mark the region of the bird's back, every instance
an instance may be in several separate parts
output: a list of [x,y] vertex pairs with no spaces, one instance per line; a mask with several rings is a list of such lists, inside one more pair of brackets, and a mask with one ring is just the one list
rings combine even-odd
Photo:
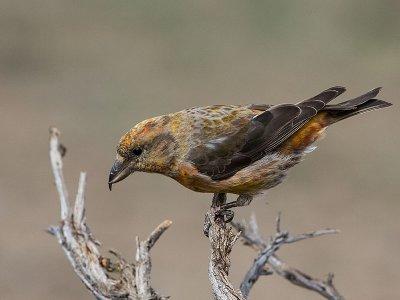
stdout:
[[211,105],[213,106],[197,107],[184,110],[178,113],[185,119],[184,123],[186,128],[190,134],[190,141],[192,144],[196,144],[210,140],[234,133],[246,126],[253,117],[260,111],[256,111],[249,108],[249,106],[229,105]]
[[225,137],[230,136],[247,127],[251,119],[263,111],[258,109],[254,109],[250,106],[232,105],[210,105],[212,106],[196,107],[183,110],[170,115],[171,119],[169,128],[179,140],[181,151],[181,156],[187,156],[191,150],[210,141]]

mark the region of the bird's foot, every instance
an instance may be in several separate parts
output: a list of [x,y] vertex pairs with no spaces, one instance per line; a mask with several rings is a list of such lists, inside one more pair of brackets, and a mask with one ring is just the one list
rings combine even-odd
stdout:
[[215,221],[219,222],[228,223],[232,221],[234,217],[234,212],[231,210],[232,208],[246,206],[250,204],[253,198],[251,195],[242,194],[238,196],[237,200],[227,203],[226,202],[226,193],[215,193],[213,199],[212,206],[210,212],[206,214],[204,224],[203,230],[204,234],[208,237],[209,230],[211,226],[210,216],[212,216]]
[[226,193],[216,193],[213,198],[212,207],[212,211],[216,219],[222,219],[224,223],[228,223],[233,220],[234,215],[233,211],[229,210],[230,206],[226,203],[227,199]]
[[215,217],[218,218],[222,218],[225,223],[228,223],[232,221],[234,217],[234,212],[232,210],[220,208],[220,209],[215,212]]
[[212,208],[211,211],[206,214],[205,217],[203,228],[203,232],[206,237],[209,237],[209,231],[212,224],[210,218],[214,218],[214,222],[219,222],[228,223],[232,221],[234,217],[234,213],[232,210],[228,210],[222,209],[219,207],[215,207],[217,208]]
[[232,211],[227,208],[225,208],[226,202],[226,194],[224,193],[215,193],[213,198],[212,205],[210,211],[206,214],[203,229],[204,234],[208,237],[209,235],[209,230],[211,226],[211,222],[210,218],[213,218],[215,222],[230,223],[233,219],[234,215],[233,211]]
[[254,196],[242,194],[244,195],[239,195],[239,196],[237,199],[237,200],[227,203],[221,205],[220,208],[222,210],[226,210],[237,207],[241,207],[246,206],[250,204]]

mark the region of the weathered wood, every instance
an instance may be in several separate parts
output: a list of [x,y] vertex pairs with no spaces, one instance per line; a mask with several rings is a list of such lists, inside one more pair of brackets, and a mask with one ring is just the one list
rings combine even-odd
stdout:
[[137,241],[136,260],[132,263],[128,263],[114,251],[110,251],[116,258],[116,262],[101,255],[98,247],[100,243],[94,239],[86,223],[85,210],[85,197],[86,173],[81,172],[79,180],[78,191],[73,209],[71,209],[62,169],[62,152],[65,152],[65,147],[61,146],[59,140],[60,132],[55,128],[50,128],[50,160],[60,202],[61,216],[61,225],[49,227],[49,232],[57,237],[59,242],[75,272],[85,285],[97,299],[105,300],[114,299],[136,299],[140,300],[159,299],[168,299],[168,297],[160,296],[151,286],[151,263],[150,250],[172,222],[167,220],[161,223],[149,236],[145,241]]
[[251,288],[261,275],[265,275],[265,269],[266,265],[270,266],[273,272],[279,275],[296,285],[316,292],[327,299],[334,300],[344,300],[344,298],[337,290],[333,284],[333,274],[330,274],[326,280],[316,279],[305,273],[289,266],[280,259],[275,253],[282,245],[296,242],[307,239],[325,235],[338,233],[340,231],[333,229],[325,229],[292,236],[286,231],[281,231],[280,225],[281,219],[279,214],[276,221],[276,235],[268,242],[262,238],[259,232],[256,220],[253,214],[249,223],[250,224],[234,222],[230,223],[237,230],[244,244],[261,251],[246,274],[241,284],[241,291],[244,296],[248,297]]
[[223,217],[218,215],[218,207],[213,205],[209,212],[207,212],[206,217],[207,222],[209,222],[208,235],[210,243],[211,249],[208,272],[210,282],[214,298],[220,300],[243,300],[245,299],[239,290],[235,290],[232,283],[229,280],[228,276],[231,262],[230,259],[230,254],[233,246],[239,235],[233,233],[233,228],[225,223]]

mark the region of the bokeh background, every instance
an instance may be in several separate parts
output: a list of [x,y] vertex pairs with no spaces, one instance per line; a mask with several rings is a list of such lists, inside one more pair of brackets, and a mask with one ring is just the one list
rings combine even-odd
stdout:
[[[203,215],[210,203],[210,195],[194,193],[159,175],[136,174],[114,188],[111,194],[107,188],[107,178],[119,137],[134,124],[146,118],[190,107],[219,103],[265,103],[296,102],[333,85],[348,86],[346,97],[352,97],[378,86],[384,86],[381,97],[396,104],[388,109],[362,115],[333,126],[317,150],[291,172],[287,181],[253,202],[251,206],[236,212],[236,218],[247,218],[255,211],[264,234],[273,233],[275,215],[282,210],[284,227],[294,233],[328,227],[341,228],[341,234],[307,241],[282,248],[278,254],[290,264],[318,277],[334,271],[337,287],[349,299],[400,299],[400,265],[399,124],[398,111],[400,86],[400,4],[399,0],[275,1],[71,1],[49,0],[20,1],[0,0],[0,7],[0,299],[92,299],[72,270],[54,238],[45,233],[45,228],[59,221],[59,206],[48,161],[48,126],[57,125],[62,132],[62,139],[68,150],[65,160],[65,172],[71,195],[75,192],[79,171],[88,171],[87,211],[89,224],[105,250],[115,247],[127,257],[134,255],[134,235],[143,237],[166,217],[175,222],[153,251],[153,283],[159,291],[176,299],[211,299],[207,275],[208,241],[202,234]],[[251,294],[251,299],[318,299],[318,295],[294,286],[279,277],[260,278]],[[252,250],[237,244],[233,252],[232,279],[237,286],[255,255]]]

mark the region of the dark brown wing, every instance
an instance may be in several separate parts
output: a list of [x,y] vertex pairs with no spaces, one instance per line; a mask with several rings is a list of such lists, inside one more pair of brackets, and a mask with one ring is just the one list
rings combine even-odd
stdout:
[[286,104],[273,106],[251,119],[248,123],[235,133],[223,136],[203,143],[190,151],[188,158],[197,168],[200,172],[211,177],[214,180],[222,180],[228,178],[241,169],[247,166],[266,155],[266,153],[271,152],[301,127],[330,101],[345,91],[344,87],[334,87],[324,91],[316,96],[297,104]]

